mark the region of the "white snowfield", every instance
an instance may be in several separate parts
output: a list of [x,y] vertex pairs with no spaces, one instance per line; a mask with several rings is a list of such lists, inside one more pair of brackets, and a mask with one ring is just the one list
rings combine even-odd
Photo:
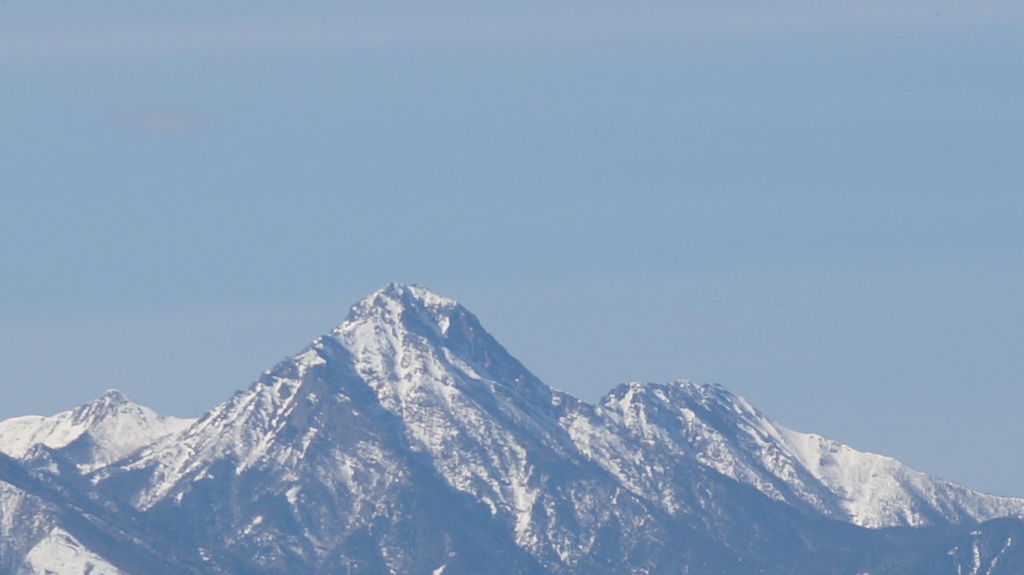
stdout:
[[[354,530],[391,511],[396,485],[412,482],[408,453],[428,463],[445,484],[483,504],[512,530],[516,544],[543,562],[570,565],[589,550],[610,513],[622,513],[620,524],[639,540],[644,538],[643,506],[629,501],[653,503],[671,515],[686,514],[696,505],[687,469],[711,470],[800,509],[868,528],[958,523],[1024,515],[1024,500],[982,494],[911,469],[892,458],[861,452],[815,435],[795,432],[771,421],[744,400],[719,387],[682,381],[666,384],[624,383],[593,406],[543,384],[505,351],[460,304],[419,287],[391,284],[355,305],[346,321],[292,358],[265,372],[255,384],[196,420],[163,417],[111,391],[88,405],[50,417],[22,417],[0,422],[0,451],[16,458],[31,457],[36,444],[58,449],[89,439],[88,456],[75,461],[94,486],[127,473],[148,477],[128,499],[140,511],[186,499],[196,483],[224,477],[256,477],[288,505],[319,509],[331,499],[330,519],[312,519],[303,536],[327,550],[335,531]],[[34,566],[23,574],[117,574],[66,534],[55,529],[29,555]],[[274,540],[263,514],[234,518],[225,537],[230,543]],[[599,466],[601,480],[576,483],[559,476],[559,470]],[[403,549],[383,547],[381,554],[399,556]]]

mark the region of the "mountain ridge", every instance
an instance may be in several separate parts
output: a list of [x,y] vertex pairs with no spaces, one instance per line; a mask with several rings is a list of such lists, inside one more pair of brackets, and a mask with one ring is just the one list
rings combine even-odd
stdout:
[[[198,557],[197,572],[220,573],[529,573],[715,572],[745,574],[759,571],[837,573],[857,562],[883,573],[904,573],[885,565],[917,561],[919,556],[951,557],[921,545],[926,533],[966,550],[960,529],[975,525],[984,534],[993,519],[1021,516],[1024,500],[986,496],[912,470],[892,459],[860,452],[817,436],[788,430],[720,386],[681,381],[665,384],[622,383],[593,405],[545,385],[485,331],[476,316],[457,303],[416,285],[389,284],[355,304],[342,324],[265,372],[250,386],[196,420],[162,420],[114,393],[71,412],[98,428],[108,421],[127,421],[151,435],[119,450],[82,458],[75,441],[107,435],[71,425],[68,415],[20,421],[18,439],[41,437],[40,446],[23,450],[10,463],[88,500],[108,502],[112,525],[120,517],[164,534],[158,546],[178,541],[170,557]],[[14,495],[0,500],[4,517],[20,507]],[[25,562],[35,547],[24,542],[22,551],[0,551]]]

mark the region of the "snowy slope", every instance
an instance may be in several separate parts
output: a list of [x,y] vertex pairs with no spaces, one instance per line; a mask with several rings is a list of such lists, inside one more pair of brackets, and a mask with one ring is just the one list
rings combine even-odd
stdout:
[[[669,384],[625,384],[601,400],[598,413],[611,424],[624,426],[632,440],[623,443],[630,449],[639,444],[649,451],[663,450],[675,457],[692,459],[732,479],[752,486],[771,498],[836,519],[871,528],[949,524],[1024,516],[1024,499],[989,496],[916,471],[892,458],[859,451],[816,435],[794,432],[772,421],[741,398],[716,385],[699,385],[685,380]],[[675,476],[648,470],[641,474],[650,477],[663,498],[684,487],[675,485]],[[621,467],[622,453],[597,460],[610,469]]]
[[0,451],[16,458],[24,458],[34,445],[43,445],[56,449],[64,448],[77,441],[82,444],[81,451],[88,452],[79,465],[80,470],[87,471],[106,465],[158,440],[187,428],[195,420],[163,416],[148,408],[133,403],[119,391],[109,390],[103,396],[78,408],[51,416],[24,416],[0,421]]
[[1001,517],[1024,517],[1024,500],[983,494],[912,469],[893,458],[858,451],[837,442],[812,434],[800,433],[773,423],[775,435],[790,457],[796,460],[826,488],[835,494],[845,513],[845,518],[855,524],[871,528],[899,525],[919,526],[945,522],[956,524],[985,521]]

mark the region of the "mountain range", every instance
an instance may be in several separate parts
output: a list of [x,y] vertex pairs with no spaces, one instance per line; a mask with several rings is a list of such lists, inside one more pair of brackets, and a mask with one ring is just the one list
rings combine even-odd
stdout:
[[721,386],[688,382],[621,384],[593,405],[545,385],[488,334],[475,316],[458,303],[415,285],[390,284],[354,305],[343,323],[196,420],[162,416],[114,391],[76,409],[49,417],[29,416],[0,421],[0,574],[25,575],[566,574],[1006,575],[1024,573],[1024,499],[989,496],[908,468],[893,458],[858,451],[824,437],[788,430]]

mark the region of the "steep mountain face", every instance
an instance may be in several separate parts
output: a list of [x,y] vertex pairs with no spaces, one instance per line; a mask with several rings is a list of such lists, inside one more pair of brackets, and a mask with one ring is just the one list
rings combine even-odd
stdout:
[[601,574],[605,573],[830,574],[1007,573],[1024,558],[1010,542],[1021,529],[1024,501],[980,494],[908,469],[899,462],[781,427],[723,388],[689,383],[620,385],[594,406],[544,385],[495,341],[465,307],[419,287],[391,284],[355,305],[342,325],[268,371],[251,386],[197,420],[166,419],[113,393],[81,408],[49,418],[18,418],[0,423],[0,469],[1,571],[15,573],[202,573],[206,574],[383,573]]

